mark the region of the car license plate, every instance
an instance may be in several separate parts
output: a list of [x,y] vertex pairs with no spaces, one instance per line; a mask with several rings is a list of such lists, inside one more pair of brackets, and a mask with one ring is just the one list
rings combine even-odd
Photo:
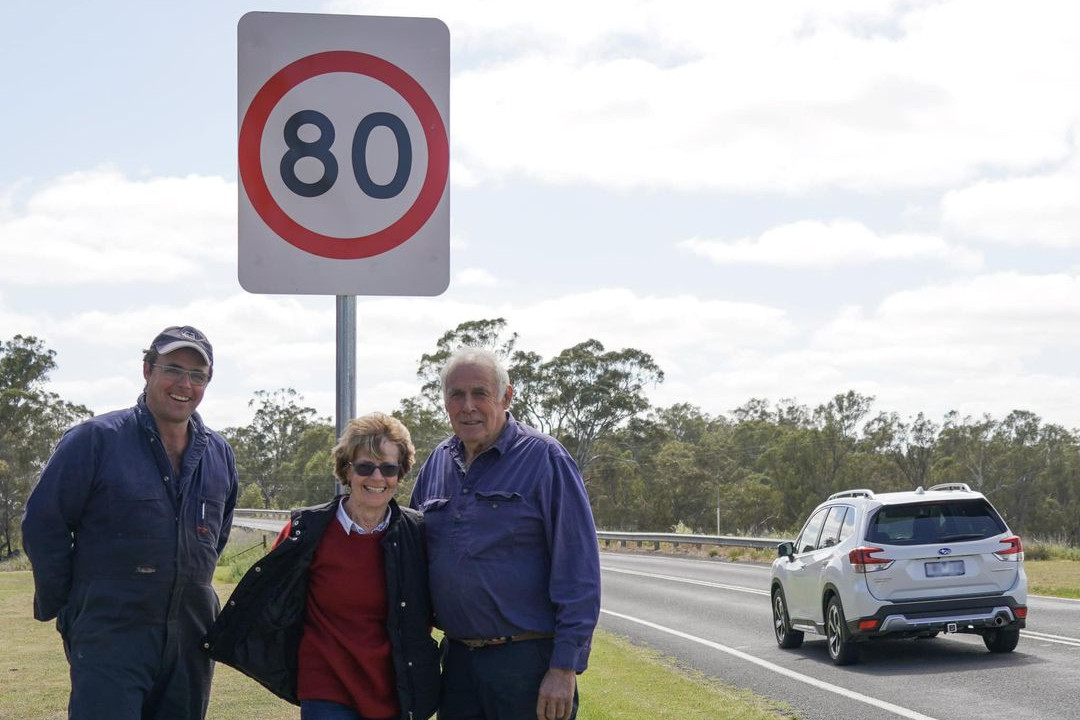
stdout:
[[925,572],[927,577],[937,577],[958,576],[963,575],[965,571],[963,560],[950,560],[939,562],[925,562]]

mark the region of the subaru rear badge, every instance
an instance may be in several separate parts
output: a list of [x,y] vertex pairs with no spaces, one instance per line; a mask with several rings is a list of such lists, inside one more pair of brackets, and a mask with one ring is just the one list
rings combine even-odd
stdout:
[[949,548],[941,548],[938,550],[938,554],[943,556],[951,554],[951,549]]

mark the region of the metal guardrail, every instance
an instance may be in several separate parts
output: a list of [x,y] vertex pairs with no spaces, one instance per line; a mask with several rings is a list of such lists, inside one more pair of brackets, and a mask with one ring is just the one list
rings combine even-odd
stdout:
[[[650,543],[654,549],[659,549],[661,543],[675,546],[690,545],[699,548],[705,546],[728,547],[744,547],[756,549],[773,549],[783,540],[768,538],[703,535],[597,531],[597,538],[605,547],[614,541],[624,546],[628,543],[634,543],[639,547]],[[262,528],[262,525],[247,525],[244,520],[272,519],[284,522],[289,516],[289,510],[238,509],[234,511],[234,525]]]
[[236,508],[234,511],[234,525],[236,519],[255,518],[259,518],[280,519],[284,520],[288,518],[290,514],[291,510],[259,509],[252,509]]
[[683,545],[690,545],[700,548],[704,546],[731,547],[743,547],[757,549],[774,549],[782,540],[767,538],[681,534],[665,534],[653,533],[597,531],[597,537],[605,546],[615,541],[623,545],[629,542],[636,543],[639,547],[647,543],[653,545],[654,549],[658,549],[661,543],[670,544],[676,547]]

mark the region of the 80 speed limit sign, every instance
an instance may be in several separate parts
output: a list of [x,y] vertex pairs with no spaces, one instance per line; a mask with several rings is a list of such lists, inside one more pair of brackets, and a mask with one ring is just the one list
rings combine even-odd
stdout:
[[449,32],[441,21],[429,19],[249,12],[238,24],[239,190],[239,276],[242,287],[251,292],[355,295],[434,295],[445,291],[449,281],[449,221],[448,178]]

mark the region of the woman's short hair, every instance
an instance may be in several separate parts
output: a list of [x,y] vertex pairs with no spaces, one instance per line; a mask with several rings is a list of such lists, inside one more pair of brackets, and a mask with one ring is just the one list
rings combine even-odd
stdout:
[[[401,467],[399,479],[409,472],[415,461],[415,450],[409,430],[399,419],[383,413],[377,412],[349,420],[341,437],[332,450],[335,476],[348,487],[349,467],[359,452],[364,452],[376,459],[394,462]],[[383,458],[381,447],[383,440],[388,440],[398,447],[398,458]]]

